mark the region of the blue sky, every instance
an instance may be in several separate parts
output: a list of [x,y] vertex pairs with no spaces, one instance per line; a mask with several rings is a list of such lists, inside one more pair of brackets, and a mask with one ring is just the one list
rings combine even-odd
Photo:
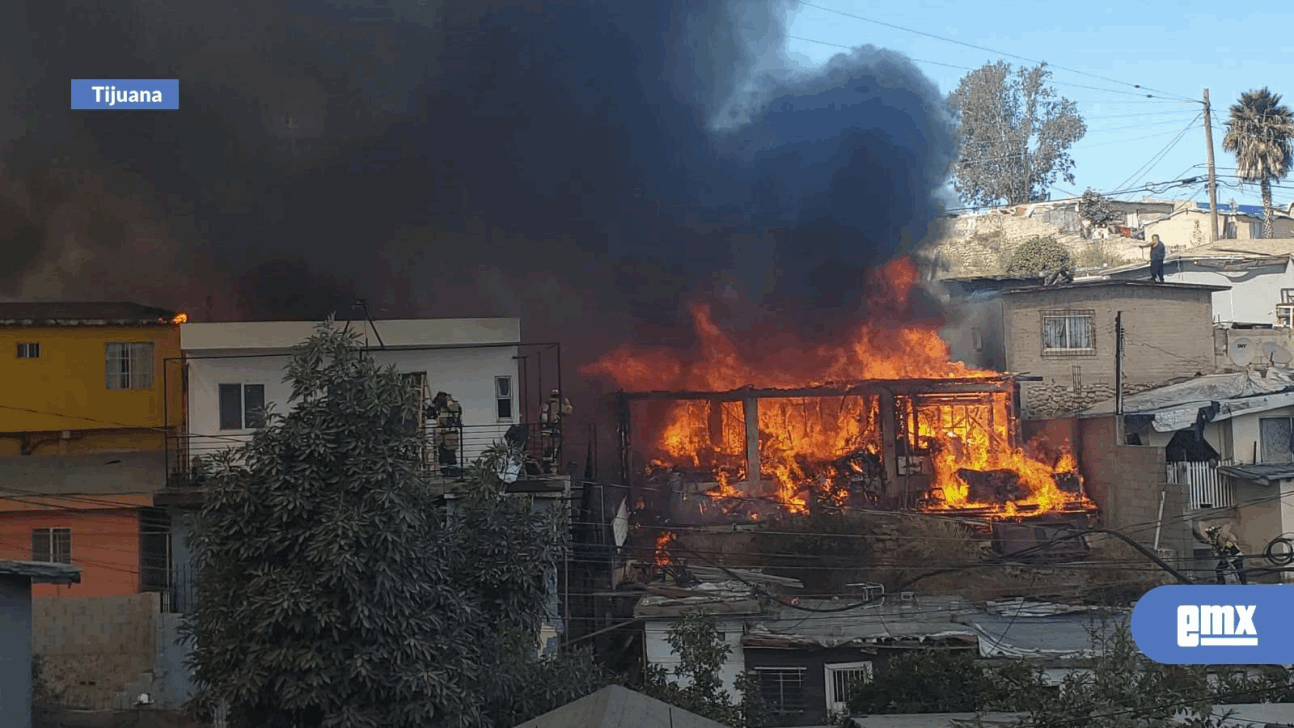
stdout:
[[[1260,195],[1256,186],[1237,187],[1234,157],[1220,148],[1227,111],[1243,91],[1266,86],[1294,102],[1294,40],[1285,31],[1294,19],[1294,12],[1256,12],[1251,6],[1225,16],[1226,6],[1213,4],[1214,12],[1201,12],[1197,3],[1167,0],[1115,3],[1099,1],[1066,6],[1059,12],[1041,3],[948,2],[919,0],[880,5],[853,0],[812,0],[793,9],[789,22],[787,52],[803,65],[818,65],[844,49],[835,46],[873,45],[906,53],[947,94],[969,70],[1000,59],[1016,65],[1033,65],[1011,55],[1052,64],[1052,81],[1059,94],[1076,102],[1088,125],[1087,135],[1073,147],[1076,180],[1052,188],[1053,199],[1092,188],[1106,192],[1206,174],[1206,146],[1200,104],[1181,99],[1202,99],[1203,88],[1211,90],[1215,161],[1219,178],[1218,203],[1257,204]],[[1145,196],[1208,200],[1206,184],[1120,194],[1121,199],[1138,199]],[[861,17],[997,51],[992,53],[868,22]],[[1294,175],[1272,191],[1277,204],[1294,203]]]

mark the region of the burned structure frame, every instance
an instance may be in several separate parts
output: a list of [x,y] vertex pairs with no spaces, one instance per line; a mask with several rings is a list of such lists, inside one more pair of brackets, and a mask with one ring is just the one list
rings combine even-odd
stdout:
[[[1038,377],[1005,375],[991,377],[884,380],[871,380],[789,389],[764,389],[749,387],[727,391],[622,391],[617,393],[618,441],[622,482],[629,486],[631,502],[642,502],[644,494],[643,474],[647,472],[647,456],[635,438],[635,415],[649,403],[709,402],[712,421],[724,403],[740,403],[744,430],[744,473],[761,473],[759,413],[761,400],[844,400],[855,398],[876,402],[880,456],[884,471],[883,503],[890,508],[917,508],[928,494],[932,482],[930,470],[922,465],[924,455],[915,444],[923,423],[917,421],[921,414],[937,407],[944,412],[956,412],[960,406],[963,420],[939,427],[978,427],[989,435],[1005,430],[1007,441],[993,444],[1011,450],[1020,446],[1020,382],[1037,381]],[[977,422],[969,413],[970,407],[981,407],[987,414],[987,422]],[[1005,417],[1005,423],[995,422],[997,416]]]

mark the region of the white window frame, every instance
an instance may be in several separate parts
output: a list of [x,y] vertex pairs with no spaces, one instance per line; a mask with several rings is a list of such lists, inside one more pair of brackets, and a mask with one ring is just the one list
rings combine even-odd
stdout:
[[807,673],[807,667],[789,666],[780,667],[776,666],[763,666],[752,668],[757,677],[757,684],[761,697],[763,696],[763,673],[798,673],[800,689],[804,704],[798,709],[789,709],[769,703],[770,712],[781,714],[798,714],[808,709],[808,700],[806,679]]
[[36,359],[41,357],[41,345],[37,342],[21,342],[17,344],[17,358],[22,359]]
[[153,389],[155,385],[155,351],[153,342],[105,342],[105,386],[111,390],[146,390]]
[[[1095,353],[1096,333],[1096,319],[1094,310],[1046,310],[1041,312],[1041,335],[1042,353],[1047,354],[1090,354]],[[1073,337],[1070,330],[1072,319],[1085,318],[1089,323],[1089,342],[1092,346],[1084,347],[1047,347],[1047,323],[1049,319],[1061,319],[1065,321],[1065,336],[1067,345]]]
[[[265,384],[253,382],[249,383],[225,382],[217,384],[217,428],[223,432],[245,432],[259,429],[265,425],[265,413],[262,411],[260,425],[249,425],[247,405],[247,387],[260,387],[262,395],[262,408],[268,408],[268,402],[266,392],[267,388]],[[223,387],[239,386],[239,423],[242,427],[234,428],[224,428],[224,418],[223,403],[221,392]]]
[[[38,562],[72,564],[72,542],[71,529],[66,527],[44,527],[32,529],[32,560]],[[36,536],[41,533],[46,537],[46,547],[43,553],[37,553],[35,541]],[[58,537],[63,537],[64,548],[60,548],[60,541]]]
[[[513,377],[509,375],[494,376],[496,411],[495,409],[497,422],[512,422],[516,420],[515,389],[513,386]],[[508,402],[509,417],[499,416],[500,406],[504,401]],[[507,396],[503,396],[503,389],[500,385],[506,381]]]
[[824,665],[825,692],[826,706],[828,714],[847,711],[848,695],[836,695],[835,676],[839,673],[860,671],[864,673],[863,682],[871,682],[874,678],[873,662],[868,661],[863,662],[833,663]]

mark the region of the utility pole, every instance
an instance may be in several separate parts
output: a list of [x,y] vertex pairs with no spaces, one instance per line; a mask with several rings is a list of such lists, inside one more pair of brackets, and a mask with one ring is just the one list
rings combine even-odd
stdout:
[[1117,311],[1116,315],[1115,330],[1116,335],[1115,368],[1116,386],[1115,390],[1116,444],[1121,445],[1125,444],[1122,436],[1124,426],[1123,419],[1123,370],[1124,348],[1124,332],[1122,324],[1122,311]]
[[1203,95],[1205,134],[1207,150],[1208,178],[1211,224],[1210,235],[1210,243],[1215,242],[1218,238],[1218,218],[1216,188],[1216,178],[1214,160],[1214,150],[1211,126],[1211,108],[1208,88],[1204,88]]

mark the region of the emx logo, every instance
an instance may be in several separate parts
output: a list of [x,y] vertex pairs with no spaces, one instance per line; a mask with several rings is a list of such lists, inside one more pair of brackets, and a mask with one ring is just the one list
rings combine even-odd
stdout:
[[1258,638],[1253,620],[1257,605],[1216,606],[1212,605],[1181,605],[1177,610],[1178,647],[1218,646],[1258,647]]
[[1131,619],[1132,634],[1137,646],[1149,659],[1168,664],[1294,664],[1294,627],[1279,615],[1294,613],[1294,586],[1241,585],[1160,586],[1150,591],[1136,605]]

